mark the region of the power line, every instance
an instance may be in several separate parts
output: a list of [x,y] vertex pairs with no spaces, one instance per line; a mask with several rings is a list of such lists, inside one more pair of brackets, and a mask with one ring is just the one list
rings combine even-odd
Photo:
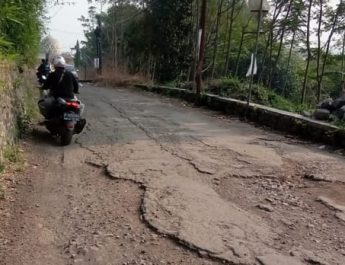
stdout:
[[63,6],[61,6],[50,18],[50,19],[56,17],[60,12],[62,10]]

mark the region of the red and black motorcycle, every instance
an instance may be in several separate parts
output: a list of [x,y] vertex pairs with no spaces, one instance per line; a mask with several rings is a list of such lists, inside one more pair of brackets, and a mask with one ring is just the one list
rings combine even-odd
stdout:
[[69,145],[72,141],[73,135],[81,133],[84,128],[86,124],[86,120],[81,117],[81,102],[77,99],[69,99],[57,98],[54,103],[52,109],[43,123],[53,136],[57,136],[60,140],[62,146]]

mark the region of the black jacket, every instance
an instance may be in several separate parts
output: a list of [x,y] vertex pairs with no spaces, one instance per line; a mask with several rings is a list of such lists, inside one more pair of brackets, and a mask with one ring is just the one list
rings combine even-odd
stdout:
[[50,74],[47,79],[42,88],[43,89],[45,90],[50,89],[50,94],[56,98],[60,97],[69,99],[74,98],[74,93],[79,93],[79,86],[77,81],[73,74],[63,68],[56,68],[55,71]]
[[39,75],[45,75],[47,76],[50,72],[49,65],[45,63],[41,63],[37,70],[37,71]]

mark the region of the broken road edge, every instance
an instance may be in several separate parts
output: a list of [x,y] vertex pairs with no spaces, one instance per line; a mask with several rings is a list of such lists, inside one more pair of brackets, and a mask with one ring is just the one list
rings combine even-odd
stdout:
[[[297,136],[305,140],[326,144],[336,148],[345,149],[345,130],[336,126],[327,123],[314,120],[295,113],[280,110],[254,103],[247,104],[247,102],[231,98],[227,98],[211,94],[202,94],[201,102],[201,106],[205,106],[213,110],[220,111],[228,115],[233,115],[237,116],[241,119],[245,119],[261,126],[265,126],[271,129],[283,132]],[[188,102],[195,102],[196,98],[196,94],[190,90],[165,86],[136,84],[134,87],[147,91],[171,97],[182,99]]]

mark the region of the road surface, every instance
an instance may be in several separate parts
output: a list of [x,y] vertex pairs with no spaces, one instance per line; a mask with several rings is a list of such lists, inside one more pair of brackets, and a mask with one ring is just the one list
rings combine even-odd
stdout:
[[157,264],[244,264],[248,265],[345,264],[345,167],[344,158],[323,146],[310,144],[264,130],[208,110],[195,108],[179,101],[132,89],[103,88],[86,85],[81,96],[86,105],[87,129],[76,138],[73,144],[64,148],[57,146],[43,128],[36,129],[32,137],[22,143],[27,155],[27,170],[7,177],[8,189],[7,201],[0,203],[0,264],[13,265],[41,265],[84,264],[88,265]]

